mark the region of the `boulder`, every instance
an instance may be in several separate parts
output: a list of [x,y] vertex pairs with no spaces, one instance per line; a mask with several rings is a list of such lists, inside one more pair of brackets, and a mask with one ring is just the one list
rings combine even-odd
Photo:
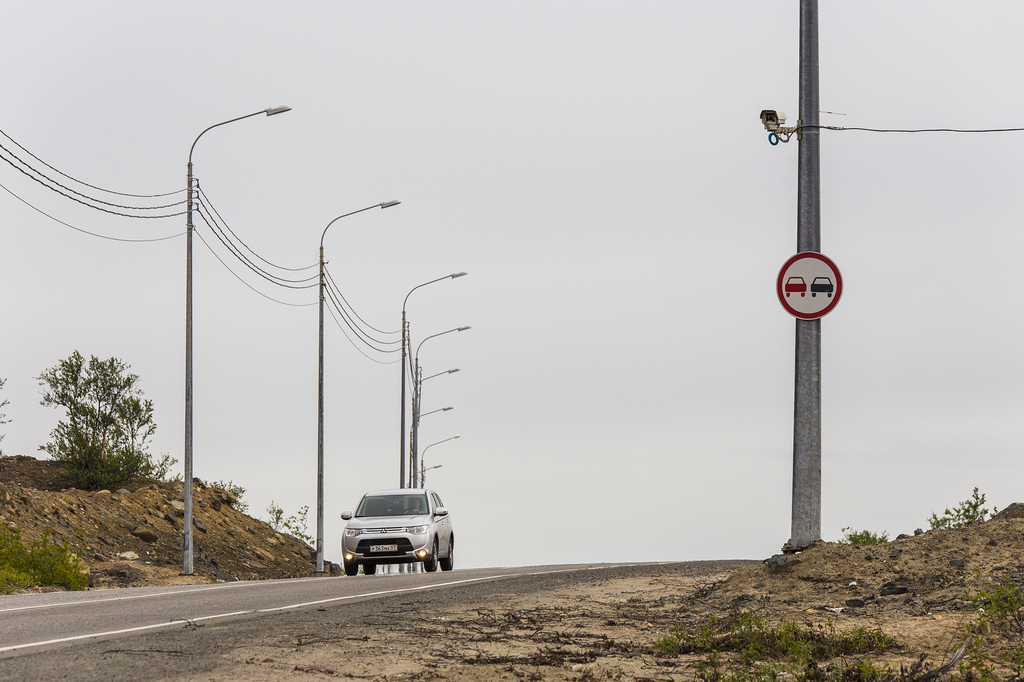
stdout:
[[1001,519],[1024,518],[1024,503],[1015,502],[1006,507],[1000,512],[992,517],[994,519]]
[[132,551],[117,553],[116,557],[121,560],[130,561],[139,560],[139,555]]
[[154,543],[160,538],[152,529],[142,526],[138,527],[132,531],[132,535],[145,542]]

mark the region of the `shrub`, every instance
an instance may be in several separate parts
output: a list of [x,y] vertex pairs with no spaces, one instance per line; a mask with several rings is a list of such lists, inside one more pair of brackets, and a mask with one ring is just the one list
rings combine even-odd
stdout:
[[276,531],[280,532],[283,531],[312,545],[315,540],[308,534],[306,518],[309,510],[308,505],[301,507],[297,514],[285,518],[283,509],[272,500],[267,510],[270,517],[268,525]]
[[[942,517],[938,516],[933,512],[929,520],[931,530],[958,528],[962,528],[974,522],[984,521],[989,510],[981,506],[985,503],[985,494],[978,494],[978,488],[974,487],[971,499],[963,501],[952,510],[946,508]],[[996,513],[995,508],[991,512]]]
[[19,531],[0,526],[0,593],[10,594],[14,589],[41,585],[59,585],[71,590],[83,590],[88,584],[88,577],[81,572],[83,567],[79,551],[73,548],[66,542],[59,545],[51,542],[48,533],[44,533],[43,537],[27,546],[22,542]]
[[886,530],[879,534],[876,534],[867,530],[859,531],[855,531],[850,527],[842,528],[843,536],[840,541],[841,543],[855,545],[868,545],[883,544],[889,541],[888,535]]
[[61,420],[50,434],[51,442],[39,447],[63,465],[63,478],[67,485],[85,490],[114,489],[127,485],[138,479],[163,478],[175,460],[167,455],[155,463],[147,448],[149,440],[156,430],[152,401],[142,399],[143,392],[136,386],[139,376],[127,372],[130,366],[116,358],[101,360],[93,355],[88,362],[76,350],[70,357],[43,371],[37,379],[44,388],[41,405],[66,409],[66,420]]
[[247,490],[239,485],[234,484],[232,479],[227,482],[222,481],[215,481],[205,484],[208,488],[214,488],[229,492],[235,496],[236,500],[232,505],[238,512],[245,513],[249,507],[248,503],[242,501],[242,497]]

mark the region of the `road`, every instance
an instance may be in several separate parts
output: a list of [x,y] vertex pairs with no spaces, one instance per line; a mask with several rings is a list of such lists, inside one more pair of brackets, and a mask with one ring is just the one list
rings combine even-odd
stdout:
[[633,571],[663,570],[664,564],[585,565],[458,570],[446,572],[267,581],[0,596],[0,679],[191,679],[203,676],[217,664],[223,669],[223,651],[271,641],[299,623],[304,633],[336,633],[344,619],[366,619],[384,609],[407,609],[407,604],[428,601],[438,608],[487,595],[543,591],[548,581],[585,580],[592,576]]

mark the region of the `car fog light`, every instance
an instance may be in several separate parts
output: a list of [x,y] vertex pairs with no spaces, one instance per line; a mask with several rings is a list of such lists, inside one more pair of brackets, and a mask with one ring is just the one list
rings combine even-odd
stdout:
[[427,553],[425,550],[420,550],[416,553],[419,557],[420,558],[425,558]]
[[345,560],[349,562],[351,562],[354,558],[353,554],[349,553],[348,552],[345,556]]

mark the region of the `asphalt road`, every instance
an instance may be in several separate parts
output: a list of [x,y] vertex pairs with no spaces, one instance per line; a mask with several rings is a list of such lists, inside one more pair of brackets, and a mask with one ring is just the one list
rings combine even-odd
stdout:
[[[154,679],[202,673],[211,652],[224,645],[225,638],[236,640],[272,631],[282,623],[308,613],[314,621],[319,612],[351,611],[353,618],[394,597],[406,598],[430,590],[436,598],[456,600],[493,589],[508,589],[508,581],[526,581],[530,589],[542,589],[543,579],[565,579],[581,572],[631,570],[630,565],[586,565],[459,570],[448,572],[225,583],[218,584],[3,596],[0,600],[0,679]],[[177,653],[188,652],[188,656],[140,660],[140,666],[119,662],[115,669],[104,665],[104,653],[127,651]]]

